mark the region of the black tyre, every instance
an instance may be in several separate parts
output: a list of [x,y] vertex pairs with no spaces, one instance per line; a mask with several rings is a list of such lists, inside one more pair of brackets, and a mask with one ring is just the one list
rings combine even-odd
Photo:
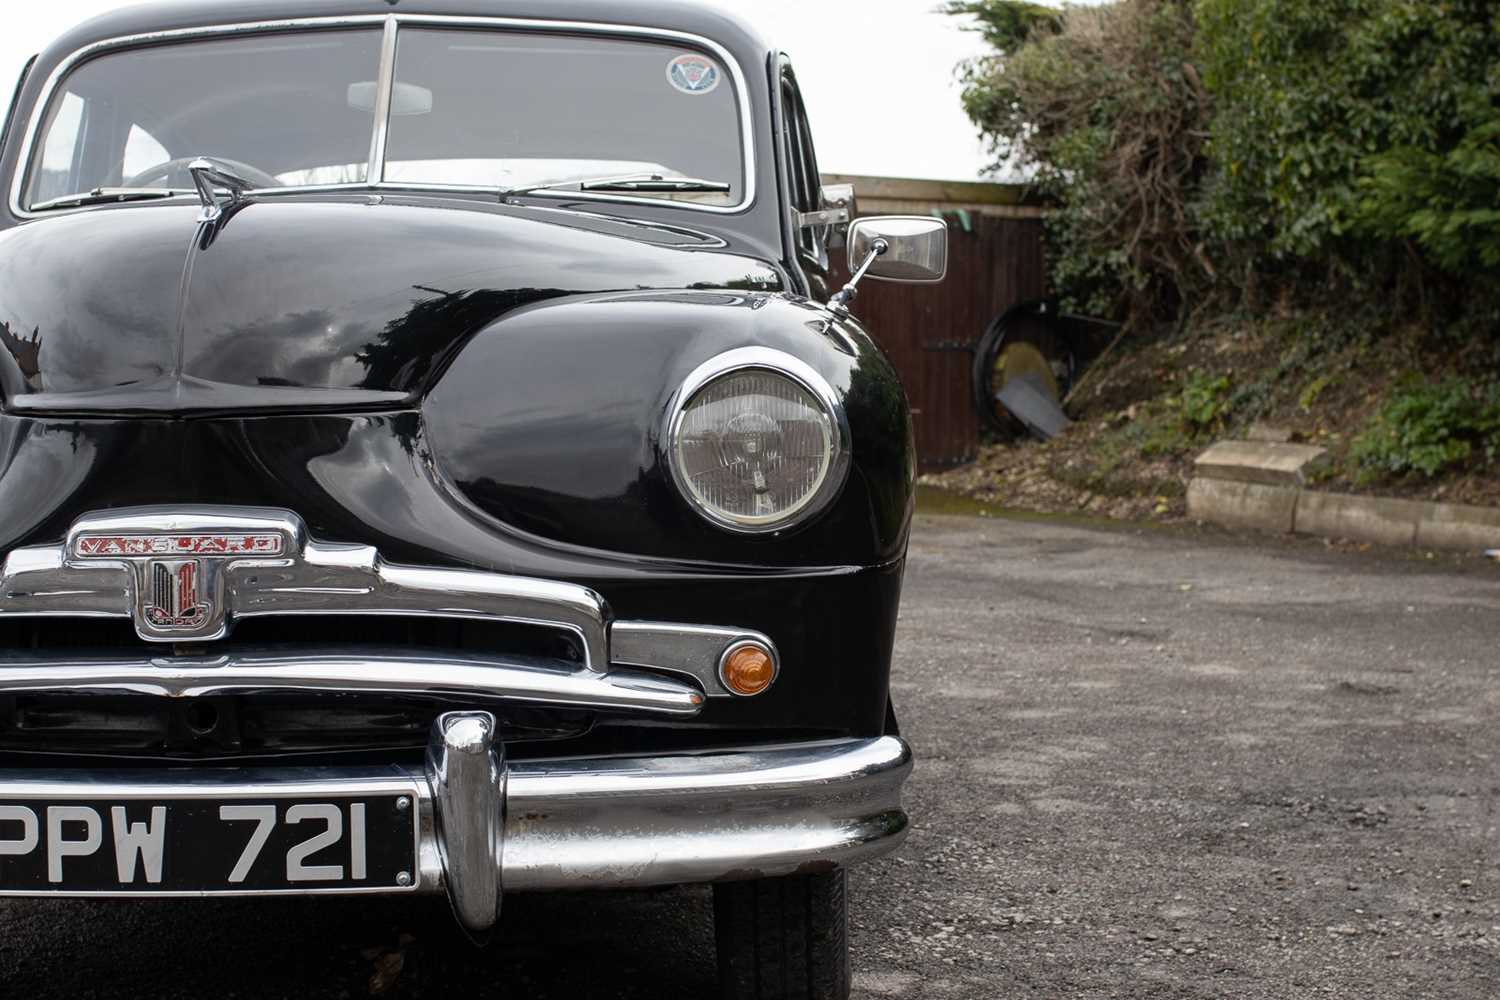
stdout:
[[793,876],[714,885],[714,916],[721,993],[725,1000],[846,1000],[850,992],[847,904],[844,870],[824,874]]
[[1073,378],[1075,362],[1064,326],[1056,321],[1046,303],[1030,303],[1013,309],[994,320],[976,347],[971,380],[974,402],[983,426],[1002,440],[1010,440],[1027,432],[1024,424],[1011,415],[996,397],[1011,378],[1029,378],[1036,388],[1060,404]]

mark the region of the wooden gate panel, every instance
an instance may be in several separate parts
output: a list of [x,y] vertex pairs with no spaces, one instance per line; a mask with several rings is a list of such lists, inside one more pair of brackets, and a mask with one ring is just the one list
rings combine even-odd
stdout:
[[1011,306],[1046,295],[1046,277],[1041,219],[971,214],[967,231],[958,219],[949,218],[950,259],[948,277],[941,285],[904,285],[866,280],[852,308],[886,352],[899,373],[913,409],[919,461],[923,471],[934,471],[970,462],[977,456],[980,428],[970,389],[972,349],[991,321]]

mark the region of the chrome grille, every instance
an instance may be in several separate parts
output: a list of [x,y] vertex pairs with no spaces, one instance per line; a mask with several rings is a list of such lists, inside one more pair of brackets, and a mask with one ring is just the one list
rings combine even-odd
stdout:
[[[296,513],[273,508],[159,507],[104,511],[79,517],[62,543],[12,550],[0,572],[0,735],[0,749],[65,749],[70,734],[82,742],[112,730],[99,720],[115,717],[123,743],[143,733],[151,752],[207,751],[250,746],[238,728],[220,740],[216,726],[193,725],[194,710],[228,719],[275,712],[283,730],[296,718],[321,720],[301,729],[314,749],[341,749],[339,712],[357,720],[360,741],[419,745],[431,714],[453,700],[489,708],[523,730],[552,734],[577,732],[583,716],[681,718],[698,716],[709,698],[734,698],[718,674],[720,659],[735,642],[750,640],[775,652],[769,637],[742,628],[614,620],[601,594],[579,584],[474,570],[392,564],[372,546],[314,541]],[[410,704],[418,714],[408,719],[396,709]],[[275,739],[260,738],[262,750],[280,745]]]

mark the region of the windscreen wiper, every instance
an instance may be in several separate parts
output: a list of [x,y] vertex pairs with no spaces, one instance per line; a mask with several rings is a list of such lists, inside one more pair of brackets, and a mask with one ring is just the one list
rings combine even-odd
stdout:
[[727,182],[687,177],[667,176],[659,174],[631,174],[622,176],[587,180],[574,179],[514,187],[500,192],[501,202],[517,196],[540,191],[577,189],[586,192],[703,192],[728,193],[733,187]]
[[44,211],[62,208],[80,207],[101,204],[159,199],[194,193],[183,189],[149,188],[108,188],[100,187],[87,192],[77,193],[54,198],[30,206],[30,211]]

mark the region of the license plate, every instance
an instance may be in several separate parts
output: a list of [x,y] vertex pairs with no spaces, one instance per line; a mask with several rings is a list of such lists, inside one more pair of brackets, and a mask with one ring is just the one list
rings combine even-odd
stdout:
[[417,850],[414,797],[409,794],[369,794],[343,796],[233,798],[229,797],[0,800],[0,893],[120,894],[125,893],[203,894],[401,891],[415,887]]

